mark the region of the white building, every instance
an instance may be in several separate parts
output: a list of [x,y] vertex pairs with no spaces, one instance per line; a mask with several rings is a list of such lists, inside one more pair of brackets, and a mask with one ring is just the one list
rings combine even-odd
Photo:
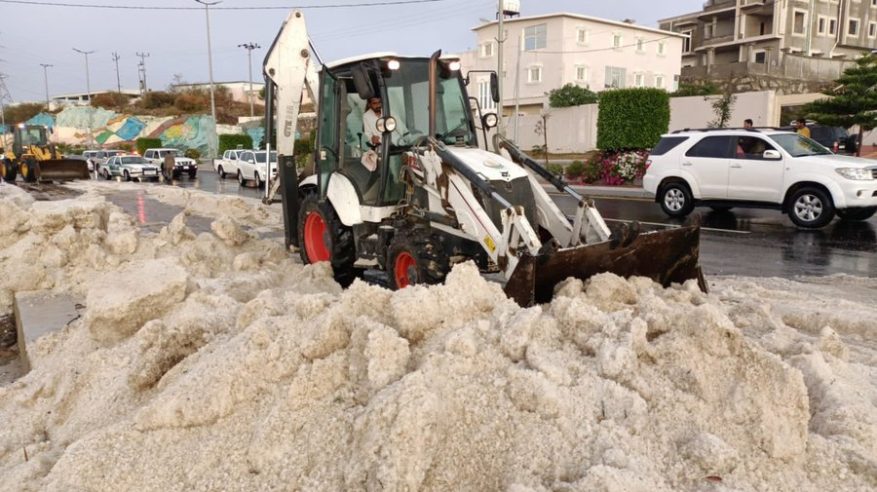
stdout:
[[[72,106],[87,106],[91,103],[89,97],[93,98],[99,95],[106,94],[117,94],[118,90],[95,90],[90,95],[86,92],[56,95],[51,97],[49,109],[54,110]],[[135,90],[124,89],[120,92],[131,101],[140,97],[139,91]]]
[[[222,86],[227,88],[233,100],[237,102],[249,103],[249,98],[250,82],[246,81],[233,81],[229,82],[215,82],[213,86],[218,87]],[[188,83],[186,84],[179,84],[171,86],[173,91],[184,91],[190,89],[200,89],[209,91],[210,83]],[[259,97],[260,92],[264,86],[264,82],[253,81],[252,86],[253,103],[261,105],[265,103]]]
[[[505,113],[513,112],[517,92],[521,113],[538,114],[547,103],[547,93],[566,84],[573,83],[597,92],[610,88],[641,87],[656,87],[671,91],[676,90],[681,69],[681,58],[684,35],[641,26],[626,22],[619,22],[570,13],[558,13],[543,15],[505,19],[504,68],[503,89]],[[497,70],[497,20],[473,28],[478,40],[478,49],[459,55],[465,72],[472,70]],[[473,74],[469,88],[470,94],[476,97],[483,108],[495,110],[495,104],[490,100],[489,74]]]

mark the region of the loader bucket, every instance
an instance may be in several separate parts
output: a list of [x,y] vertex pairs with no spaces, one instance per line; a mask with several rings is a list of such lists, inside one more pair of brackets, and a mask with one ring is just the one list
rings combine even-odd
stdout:
[[639,276],[648,277],[666,287],[673,283],[682,283],[691,279],[696,279],[701,290],[707,293],[707,287],[698,262],[700,226],[695,225],[668,230],[640,234],[625,243],[615,244],[608,242],[566,249],[535,257],[528,255],[522,258],[505,287],[505,293],[523,307],[549,302],[553,295],[555,286],[570,276],[584,280],[598,273],[609,272],[624,277]]
[[[31,170],[30,176],[33,176],[33,181],[64,181],[82,179],[90,179],[90,175],[88,170],[87,161],[71,159],[51,159],[37,162],[34,170]],[[27,179],[25,172],[21,168],[21,175]],[[35,165],[32,161],[29,165]]]

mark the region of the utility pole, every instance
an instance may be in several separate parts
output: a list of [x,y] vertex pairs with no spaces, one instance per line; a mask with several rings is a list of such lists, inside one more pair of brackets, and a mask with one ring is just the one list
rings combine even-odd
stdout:
[[86,79],[87,87],[87,94],[89,106],[89,116],[88,121],[89,139],[89,143],[93,145],[93,134],[92,121],[93,109],[91,106],[92,99],[90,88],[90,80],[88,60],[88,55],[95,53],[95,50],[90,51],[84,51],[73,47],[73,50],[85,56]]
[[141,58],[141,60],[138,65],[138,72],[140,84],[140,88],[141,96],[144,96],[148,90],[146,75],[145,57],[146,58],[150,56],[149,52],[143,53],[137,52],[136,55]]
[[5,119],[5,114],[4,99],[8,91],[7,91],[5,83],[5,79],[7,75],[0,73],[0,130],[3,130],[0,133],[0,137],[3,137],[0,140],[0,145],[5,151],[6,147],[6,137],[7,129]]
[[504,114],[503,83],[504,76],[503,71],[503,45],[505,41],[504,28],[504,22],[505,12],[503,0],[498,0],[498,22],[497,53],[498,56],[497,67],[499,101],[498,116],[498,126],[497,131],[500,136],[505,136],[505,125],[503,117]]
[[210,30],[209,7],[221,3],[221,0],[210,2],[203,0],[195,0],[196,2],[205,6],[205,11],[207,31],[208,58],[210,87],[211,107],[211,112],[214,122],[216,122],[215,93],[213,76],[212,57],[212,51]]
[[51,64],[40,64],[44,71],[45,97],[46,95],[46,111],[50,111],[50,100],[48,82],[47,69],[54,66]]
[[121,86],[120,81],[119,66],[118,61],[119,63],[120,56],[117,52],[113,52],[112,55],[113,60],[115,64],[116,73],[117,77],[117,89],[119,93],[120,95],[121,93]]
[[251,117],[254,117],[253,85],[252,60],[252,50],[262,48],[258,44],[250,42],[250,43],[239,44],[238,46],[247,49],[248,53],[249,84],[249,89],[248,98],[249,100]]

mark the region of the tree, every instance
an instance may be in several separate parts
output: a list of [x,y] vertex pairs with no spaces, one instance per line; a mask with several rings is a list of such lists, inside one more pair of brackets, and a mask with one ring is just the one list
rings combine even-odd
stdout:
[[675,92],[671,93],[671,97],[701,96],[714,95],[718,94],[721,92],[718,86],[711,82],[704,82],[706,83],[698,84],[682,83]]
[[580,87],[573,84],[569,83],[558,89],[555,89],[549,92],[549,103],[551,108],[559,108],[575,106],[587,104],[592,104],[598,102],[598,95],[586,88]]
[[716,119],[709,123],[709,128],[726,128],[732,114],[734,105],[736,101],[736,96],[731,93],[729,89],[724,92],[721,97],[715,100],[711,105],[715,115]]
[[45,104],[37,103],[22,103],[5,107],[5,120],[7,124],[12,125],[25,122],[40,113],[45,109]]
[[827,92],[828,98],[820,99],[805,106],[807,117],[825,125],[849,128],[855,125],[859,126],[858,146],[857,155],[860,155],[862,138],[865,131],[869,131],[877,127],[877,58],[873,54],[863,57],[856,61],[856,66],[847,69],[835,82],[837,86],[833,92]]

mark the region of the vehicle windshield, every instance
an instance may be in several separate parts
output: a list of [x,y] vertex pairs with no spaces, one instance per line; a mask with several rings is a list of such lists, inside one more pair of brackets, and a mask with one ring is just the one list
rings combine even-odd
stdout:
[[780,146],[794,158],[818,155],[831,155],[831,151],[812,139],[796,134],[776,134],[771,136],[773,140],[777,142]]
[[[265,163],[266,161],[266,152],[260,152],[255,154],[256,160],[256,162],[261,163]],[[272,151],[271,154],[271,162],[273,163],[277,162],[277,152]]]
[[20,135],[22,145],[45,145],[47,141],[46,137],[46,133],[44,129],[39,127],[27,127],[22,129]]
[[146,164],[147,162],[142,157],[136,156],[126,156],[120,158],[121,164],[125,165],[126,164]]
[[[429,60],[403,60],[399,69],[385,74],[390,114],[396,119],[398,129],[395,133],[400,133],[402,137],[401,141],[393,140],[398,145],[413,144],[419,137],[429,134]],[[477,145],[476,136],[470,126],[470,107],[457,72],[450,72],[445,79],[440,69],[437,90],[436,137],[448,144]]]
[[159,151],[158,152],[158,156],[162,158],[169,154],[174,155],[175,155],[175,151],[171,150],[161,150]]

